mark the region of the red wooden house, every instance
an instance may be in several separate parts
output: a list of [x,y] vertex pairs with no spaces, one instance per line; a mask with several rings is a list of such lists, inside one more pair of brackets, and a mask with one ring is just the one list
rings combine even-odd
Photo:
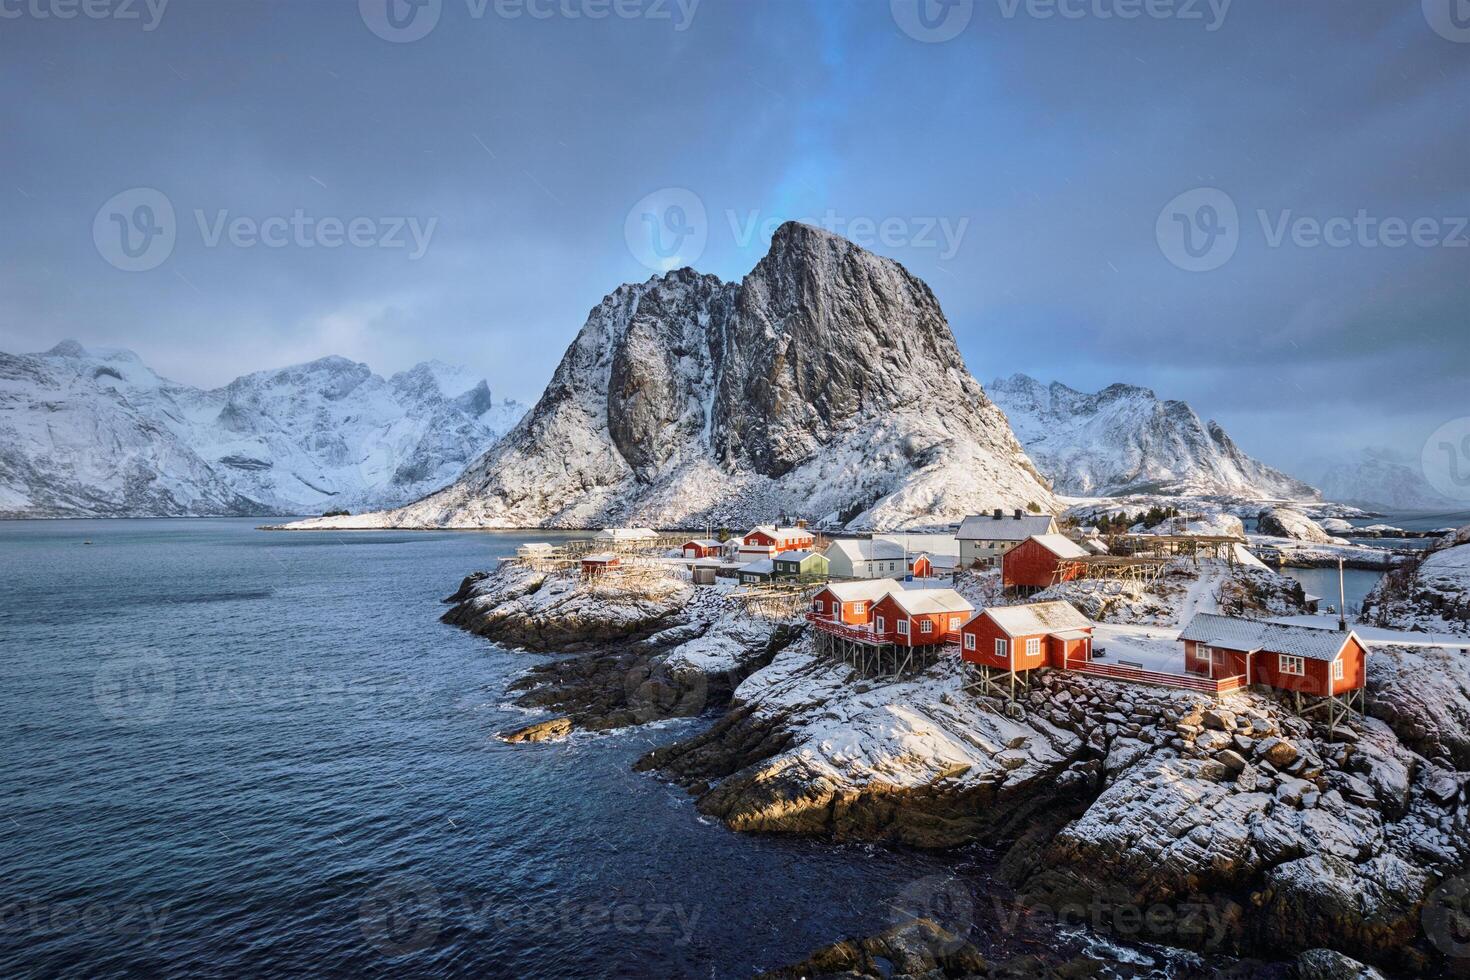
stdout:
[[880,641],[910,647],[935,645],[957,641],[960,629],[975,607],[953,589],[928,589],[900,590],[881,598],[871,609],[873,636]]
[[771,525],[762,525],[754,528],[742,538],[739,553],[745,560],[754,560],[762,558],[772,558],[781,552],[812,549],[815,544],[815,536],[804,528],[794,527],[778,527]]
[[962,657],[966,662],[1002,671],[1024,671],[1046,666],[1063,668],[1071,661],[1090,660],[1093,623],[1069,603],[1061,600],[1023,605],[987,608],[965,624],[962,630]]
[[1071,560],[1088,556],[1089,552],[1063,535],[1051,533],[1031,536],[1002,556],[1002,584],[1005,589],[1035,592],[1062,581],[1070,581],[1080,576],[1080,570]]
[[870,623],[873,606],[888,595],[902,590],[902,586],[896,581],[891,579],[871,579],[829,584],[813,597],[813,614],[833,622],[856,626],[865,626]]
[[620,565],[619,555],[607,553],[585,555],[581,560],[581,574],[584,579],[595,578]]
[[1194,617],[1179,637],[1185,644],[1185,670],[1214,679],[1242,676],[1247,685],[1259,684],[1281,690],[1320,697],[1334,697],[1359,691],[1365,687],[1367,649],[1355,633],[1330,628],[1247,620],[1204,612]]
[[723,556],[723,543],[713,539],[694,539],[684,543],[681,547],[683,558],[690,559],[717,558]]

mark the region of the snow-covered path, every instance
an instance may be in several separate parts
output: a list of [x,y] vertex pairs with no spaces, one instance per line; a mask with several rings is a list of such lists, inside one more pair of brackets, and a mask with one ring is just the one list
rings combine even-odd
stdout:
[[1218,595],[1227,573],[1226,566],[1213,562],[1200,564],[1198,579],[1190,584],[1181,603],[1177,626],[1182,630],[1199,612],[1219,612]]

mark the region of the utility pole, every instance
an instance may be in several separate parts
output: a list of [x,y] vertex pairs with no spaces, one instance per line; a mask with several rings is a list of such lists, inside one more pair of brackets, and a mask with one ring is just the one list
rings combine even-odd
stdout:
[[1345,597],[1344,566],[1343,558],[1339,557],[1338,561],[1339,571],[1339,591],[1340,595],[1339,612],[1339,621],[1338,628],[1339,632],[1347,633],[1347,627]]

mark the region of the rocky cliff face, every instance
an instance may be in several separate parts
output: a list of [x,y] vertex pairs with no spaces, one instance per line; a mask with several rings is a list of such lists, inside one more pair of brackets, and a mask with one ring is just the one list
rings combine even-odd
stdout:
[[337,523],[346,526],[583,527],[606,523],[688,526],[749,523],[785,514],[861,529],[948,523],[992,507],[1054,506],[1053,498],[995,406],[968,373],[932,291],[900,265],[817,229],[789,222],[774,234],[770,251],[739,285],[684,269],[618,289],[597,306],[567,351],[543,397],[518,428],[444,491],[393,513]]
[[1378,582],[1363,602],[1363,621],[1396,629],[1464,635],[1470,635],[1470,543],[1441,547],[1418,562],[1393,571]]
[[1063,494],[1108,496],[1141,493],[1236,496],[1258,499],[1316,499],[1318,493],[1308,485],[1245,455],[1216,421],[1204,422],[1185,402],[1159,399],[1151,389],[1117,383],[1095,393],[1084,393],[1057,382],[1047,385],[1021,374],[992,382],[987,391],[1006,414],[1030,456]]
[[512,402],[495,403],[483,381],[433,361],[384,379],[362,364],[338,357],[243,376],[220,388],[205,391],[159,377],[129,350],[88,350],[69,340],[40,355],[0,355],[0,517],[201,516],[305,513],[401,504],[445,485],[519,419],[523,409]]

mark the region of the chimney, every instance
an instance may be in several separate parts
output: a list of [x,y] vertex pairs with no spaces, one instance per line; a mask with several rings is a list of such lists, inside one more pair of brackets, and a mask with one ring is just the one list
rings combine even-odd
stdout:
[[998,507],[993,510],[993,520],[1002,520],[1003,512],[1001,508]]
[[1014,511],[1014,518],[1017,520],[1021,520],[1023,515],[1022,509],[1016,508]]

